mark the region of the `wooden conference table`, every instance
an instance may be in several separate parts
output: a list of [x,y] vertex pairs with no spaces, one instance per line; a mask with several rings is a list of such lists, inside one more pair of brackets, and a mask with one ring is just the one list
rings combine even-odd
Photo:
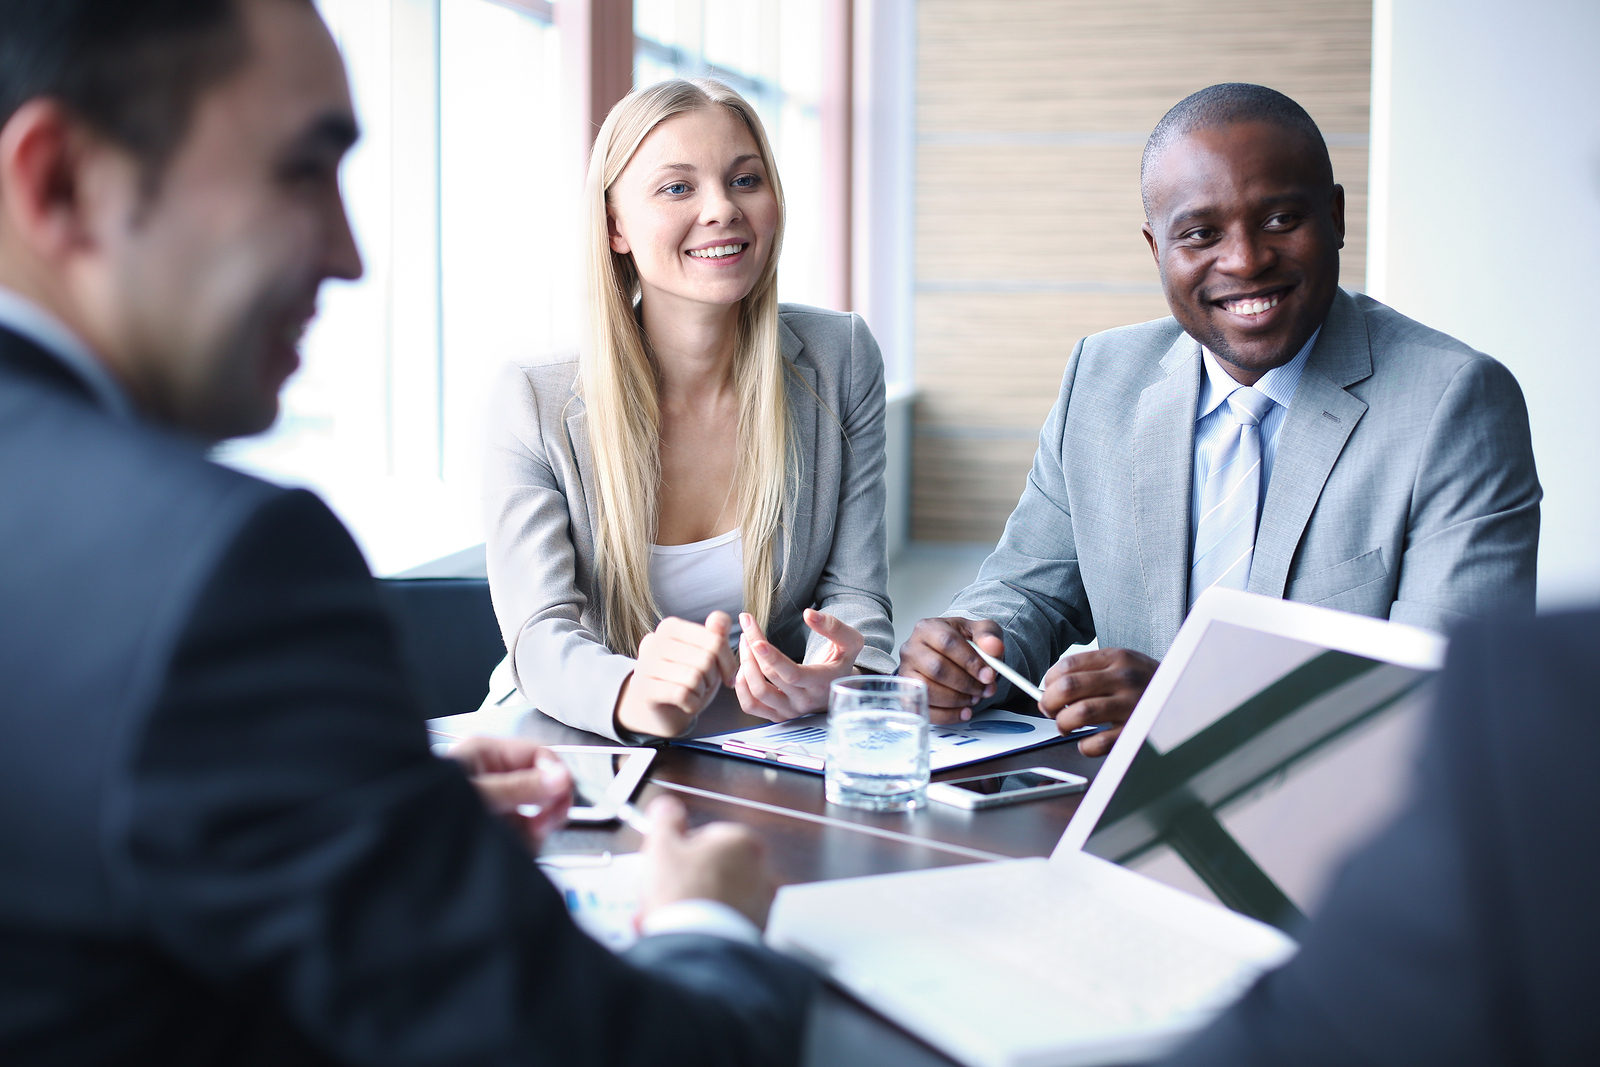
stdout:
[[[659,751],[634,801],[642,805],[663,792],[678,796],[688,808],[692,826],[718,820],[738,822],[757,832],[767,844],[769,862],[781,883],[796,883],[1049,854],[1080,801],[1081,794],[1027,802],[983,811],[968,811],[936,803],[904,815],[862,812],[825,804],[822,776],[669,744]],[[828,989],[810,1020],[805,1063],[819,1067],[846,1067],[853,1064],[946,1065],[952,1062],[841,993]],[[433,721],[437,729],[461,736],[475,732],[513,733],[549,744],[615,744],[609,740],[538,715],[497,721],[472,714]],[[1062,742],[935,774],[934,780],[1045,765],[1092,777],[1101,761],[1080,756],[1075,745]],[[566,853],[632,852],[641,847],[640,835],[621,824],[560,830],[546,844],[547,851]],[[762,723],[743,714],[730,694],[723,693],[702,716],[695,733],[704,735]]]

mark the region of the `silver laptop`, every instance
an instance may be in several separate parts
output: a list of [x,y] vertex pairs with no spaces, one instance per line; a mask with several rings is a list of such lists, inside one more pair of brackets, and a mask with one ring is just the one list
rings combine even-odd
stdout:
[[1396,809],[1405,790],[1431,677],[1443,662],[1444,638],[1412,627],[1233,591],[1210,590],[1199,600],[1051,856],[793,886],[780,890],[769,926],[768,941],[811,961],[843,989],[956,1060],[979,1067],[1120,1063],[1158,1055],[1211,1019],[1261,973],[1293,955],[1293,931],[1315,912],[1340,861]]

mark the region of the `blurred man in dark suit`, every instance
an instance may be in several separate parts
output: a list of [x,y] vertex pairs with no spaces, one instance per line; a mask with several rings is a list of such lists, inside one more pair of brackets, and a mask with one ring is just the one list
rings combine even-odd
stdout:
[[[469,742],[453,760],[434,759],[366,567],[347,533],[313,495],[279,489],[206,461],[206,444],[269,426],[324,279],[357,277],[362,268],[341,201],[337,167],[357,133],[341,58],[310,0],[0,0],[0,602],[7,618],[0,662],[0,1063],[784,1063],[796,1058],[811,976],[758,943],[771,892],[752,837],[727,825],[687,834],[682,806],[657,802],[642,943],[621,959],[577,931],[527,847],[565,813],[571,782],[556,760],[526,742]],[[544,806],[534,820],[513,814],[522,802]]]

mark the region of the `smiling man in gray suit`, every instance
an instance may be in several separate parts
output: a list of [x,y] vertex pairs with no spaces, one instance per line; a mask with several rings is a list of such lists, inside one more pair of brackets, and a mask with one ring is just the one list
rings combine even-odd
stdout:
[[[935,719],[947,722],[1006,695],[1004,685],[966,643],[972,639],[1028,677],[1046,677],[1041,707],[1065,732],[1092,723],[1112,726],[1080,744],[1087,755],[1107,752],[1198,595],[1212,583],[1444,630],[1465,617],[1532,613],[1540,501],[1525,404],[1515,380],[1498,362],[1365,296],[1337,287],[1346,207],[1321,134],[1305,110],[1281,93],[1256,85],[1222,84],[1191,94],[1161,119],[1146,145],[1141,170],[1147,239],[1173,316],[1087,337],[1074,350],[1022,496],[995,550],[943,618],[921,620],[901,651],[901,672],[927,680]],[[1063,650],[1098,638],[1100,649],[1066,656]]]

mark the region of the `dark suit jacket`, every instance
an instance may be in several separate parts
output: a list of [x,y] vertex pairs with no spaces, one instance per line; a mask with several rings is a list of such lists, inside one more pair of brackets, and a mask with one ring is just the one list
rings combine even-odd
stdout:
[[1348,864],[1290,964],[1259,982],[1243,1001],[1170,1061],[1182,1065],[1370,1064],[1600,1064],[1600,910],[1600,858],[1595,849],[1594,816],[1600,808],[1600,785],[1594,767],[1600,748],[1600,612],[1543,618],[1510,634],[1477,628],[1454,637],[1415,792],[1401,816]]
[[27,342],[0,329],[0,607],[5,617],[0,670],[0,1063],[487,1063],[596,1064],[789,1062],[797,1055],[810,975],[775,953],[706,936],[653,937],[620,959],[579,932],[513,832],[488,815],[459,769],[429,755],[421,712],[402,684],[392,636],[359,550],[315,496],[279,489],[207,462],[194,444],[104,414],[65,368]]

